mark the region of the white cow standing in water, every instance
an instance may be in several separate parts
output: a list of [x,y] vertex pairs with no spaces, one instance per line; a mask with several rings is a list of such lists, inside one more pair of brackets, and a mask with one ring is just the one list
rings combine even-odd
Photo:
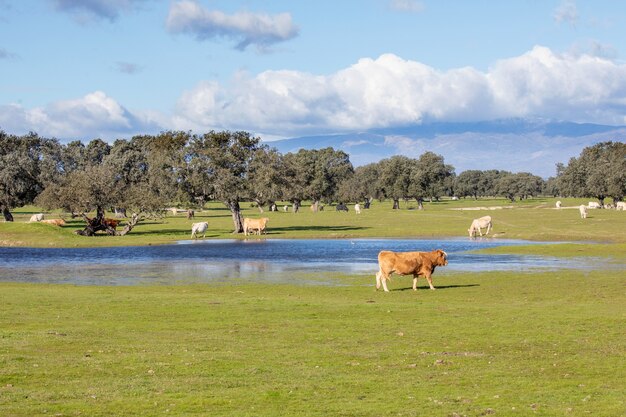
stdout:
[[191,237],[193,240],[194,236],[196,239],[201,232],[203,235],[203,239],[208,228],[208,222],[200,222],[198,223],[193,223],[192,226],[192,232]]
[[488,234],[492,227],[492,220],[491,216],[484,216],[478,219],[474,219],[468,231],[470,237],[474,237],[477,231],[482,238],[482,233],[481,228],[487,228],[486,235]]

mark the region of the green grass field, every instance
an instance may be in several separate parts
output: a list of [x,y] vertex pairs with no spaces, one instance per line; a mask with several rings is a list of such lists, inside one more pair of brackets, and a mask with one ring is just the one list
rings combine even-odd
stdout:
[[[335,211],[333,207],[327,207],[324,212],[312,213],[306,204],[299,213],[271,212],[260,213],[248,203],[242,203],[243,215],[247,217],[270,217],[267,238],[338,238],[373,237],[465,237],[472,219],[489,214],[493,217],[494,232],[492,236],[497,238],[528,239],[542,241],[589,241],[619,243],[626,243],[626,212],[613,210],[591,210],[587,219],[581,220],[577,208],[554,209],[555,199],[541,199],[537,198],[511,204],[506,199],[445,201],[437,203],[425,203],[425,210],[419,211],[415,202],[401,203],[401,210],[391,210],[391,202],[374,202],[370,210],[363,210],[361,215],[356,215],[351,206],[349,213]],[[77,218],[73,220],[65,215],[68,224],[62,228],[38,223],[26,223],[32,214],[40,211],[37,207],[26,207],[15,211],[15,223],[0,223],[0,246],[65,247],[146,245],[170,243],[190,238],[191,222],[206,221],[210,224],[206,238],[244,238],[243,234],[239,235],[232,234],[233,224],[230,212],[220,203],[210,203],[203,212],[197,211],[195,220],[187,220],[183,214],[142,222],[128,235],[121,237],[100,236],[86,237],[75,235],[72,231],[84,228],[84,220]],[[580,199],[562,199],[564,207],[576,207],[586,200]],[[59,218],[60,213],[46,213],[46,218]],[[484,208],[481,210],[467,210],[471,208]]]
[[435,277],[436,291],[427,290],[424,283],[413,293],[408,278],[393,280],[391,293],[374,292],[372,276],[344,277],[345,286],[253,285],[225,285],[134,287],[96,287],[0,284],[0,408],[3,416],[144,416],[165,415],[240,416],[452,416],[456,415],[545,416],[624,416],[625,406],[625,305],[623,271],[581,273],[573,271],[537,273],[490,273]]
[[[374,274],[334,277],[340,285],[224,284],[115,287],[0,283],[0,416],[546,416],[626,416],[626,271],[626,213],[597,209],[584,221],[574,209],[553,210],[554,199],[534,199],[506,208],[490,210],[449,210],[458,208],[511,206],[503,200],[426,203],[426,210],[390,210],[390,203],[378,203],[360,215],[330,211],[314,214],[304,207],[302,213],[268,213],[270,238],[329,237],[414,237],[465,236],[471,219],[490,213],[497,237],[586,243],[508,247],[503,251],[561,256],[593,256],[594,270],[526,271],[434,274],[435,291],[428,290],[424,279],[413,293],[409,277],[393,277],[390,294],[374,291]],[[0,245],[74,246],[159,244],[189,238],[190,221],[180,217],[142,223],[126,237],[80,237],[71,232],[82,227],[78,221],[63,228],[23,223],[36,208],[17,210],[15,224],[0,223]],[[231,238],[231,214],[215,203],[194,220],[209,220],[208,238]],[[246,207],[244,215],[260,217],[257,210]],[[581,200],[563,200],[565,207],[580,204]]]

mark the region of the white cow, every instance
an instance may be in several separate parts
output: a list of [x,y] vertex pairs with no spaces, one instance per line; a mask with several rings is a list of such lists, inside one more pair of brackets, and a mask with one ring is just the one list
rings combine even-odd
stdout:
[[192,232],[191,237],[193,240],[194,236],[196,239],[201,232],[203,235],[203,239],[208,228],[208,222],[199,222],[197,223],[193,223],[192,226]]
[[559,209],[560,209],[562,205],[561,201],[557,201],[556,204],[556,208]]
[[590,201],[587,207],[590,209],[599,209],[603,207],[597,202]]
[[581,218],[585,219],[587,216],[587,206],[583,205],[580,205],[579,210]]
[[488,234],[492,227],[492,220],[491,216],[484,216],[478,219],[474,219],[468,231],[470,237],[474,237],[477,231],[482,238],[482,233],[481,228],[487,228],[486,234]]
[[283,212],[288,212],[289,208],[289,207],[288,205],[284,205],[283,210],[285,211]]
[[44,215],[43,213],[39,213],[37,214],[33,214],[30,219],[29,222],[41,222],[43,219],[44,221]]
[[616,203],[616,210],[621,210],[626,211],[626,202],[621,201]]
[[360,204],[356,203],[358,204],[355,204],[354,209],[356,213],[356,214],[360,214],[361,213],[361,209]]

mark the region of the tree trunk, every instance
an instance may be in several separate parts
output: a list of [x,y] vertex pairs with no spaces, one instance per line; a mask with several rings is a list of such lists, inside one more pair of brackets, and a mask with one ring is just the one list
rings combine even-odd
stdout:
[[297,199],[294,199],[293,204],[293,213],[297,213],[298,212],[300,207],[301,201]]
[[8,207],[4,206],[2,210],[5,221],[9,222],[13,222],[14,220],[14,219]]
[[393,205],[392,209],[398,209],[400,208],[399,203],[399,199],[394,198],[393,201]]
[[315,200],[312,205],[311,208],[311,210],[315,213],[317,213],[319,210],[319,200]]
[[243,233],[243,221],[239,203],[238,199],[233,201],[225,201],[224,204],[228,207],[231,212],[232,217],[234,224],[234,229],[233,233]]
[[123,236],[130,232],[139,222],[141,218],[138,214],[134,213],[133,213],[130,221],[129,221],[121,232],[116,233],[117,236]]
[[256,199],[254,200],[256,203],[260,213],[263,213],[264,211],[263,206],[262,208],[263,202],[262,204],[261,200]]
[[97,231],[105,231],[109,235],[115,235],[117,234],[114,228],[106,224],[105,219],[105,213],[103,207],[97,206],[96,217],[89,219],[83,212],[82,215],[87,223],[87,225],[82,231],[80,230],[75,231],[76,234],[84,236],[94,236]]
[[[416,198],[418,205],[418,210],[422,210],[424,209],[423,204],[423,199],[421,197],[417,197],[419,198]],[[432,198],[431,201],[432,203]]]

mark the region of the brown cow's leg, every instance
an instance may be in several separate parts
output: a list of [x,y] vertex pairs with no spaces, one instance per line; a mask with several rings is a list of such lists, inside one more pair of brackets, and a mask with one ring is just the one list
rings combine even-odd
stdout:
[[388,279],[388,275],[384,273],[381,268],[377,274],[376,275],[376,290],[380,289],[381,283],[385,292],[389,292],[386,282]]
[[432,274],[428,273],[424,275],[428,282],[431,290],[435,290],[435,287],[434,287],[432,282],[431,275]]
[[414,291],[417,291],[417,282],[418,276],[417,274],[413,274],[413,287],[412,287]]

